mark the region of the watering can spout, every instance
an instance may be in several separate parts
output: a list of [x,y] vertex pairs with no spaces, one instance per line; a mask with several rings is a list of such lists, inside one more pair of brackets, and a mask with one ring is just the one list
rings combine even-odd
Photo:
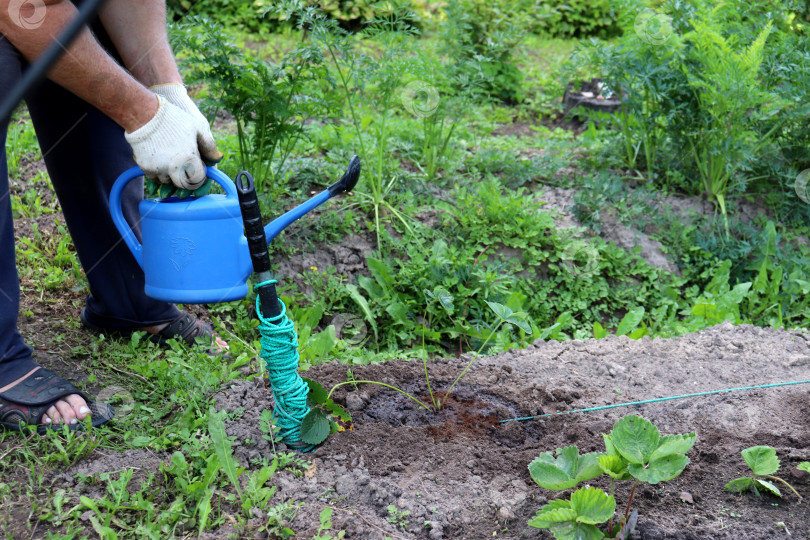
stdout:
[[361,162],[358,156],[354,155],[351,160],[344,175],[337,181],[320,193],[299,206],[291,210],[280,216],[271,222],[264,228],[266,243],[268,244],[285,228],[290,224],[303,216],[332,197],[352,190],[357,184],[361,170]]

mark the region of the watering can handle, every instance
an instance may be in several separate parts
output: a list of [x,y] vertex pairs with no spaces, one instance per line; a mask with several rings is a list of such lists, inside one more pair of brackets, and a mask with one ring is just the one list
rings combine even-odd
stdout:
[[[122,211],[121,200],[124,187],[131,181],[144,175],[139,167],[135,166],[122,173],[114,184],[110,195],[109,204],[111,215],[115,225],[139,265],[143,268],[142,255],[142,246],[124,217]],[[213,167],[206,167],[206,177],[213,180],[223,187],[228,198],[237,198],[236,186],[224,173]]]

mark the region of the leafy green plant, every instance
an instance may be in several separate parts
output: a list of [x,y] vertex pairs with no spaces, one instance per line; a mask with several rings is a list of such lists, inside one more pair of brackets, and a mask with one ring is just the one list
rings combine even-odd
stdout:
[[528,468],[533,479],[545,489],[562,490],[573,488],[580,483],[602,475],[603,471],[597,460],[604,454],[594,453],[580,455],[577,446],[569,446],[562,449],[557,449],[555,458],[551,451],[542,453],[529,464]]
[[257,33],[263,33],[278,27],[278,23],[270,18],[261,16],[265,10],[265,0],[215,0],[202,3],[191,0],[168,0],[166,5],[168,18],[173,21],[178,22],[193,16],[200,16],[209,18],[224,26]]
[[[379,5],[375,17],[369,21],[364,31],[355,38],[316,8],[306,6],[299,0],[285,0],[276,8],[284,17],[296,17],[298,27],[308,33],[314,46],[330,63],[335,76],[330,75],[326,78],[334,94],[340,93],[349,110],[350,128],[354,136],[353,145],[365,164],[364,173],[366,179],[356,191],[360,204],[368,207],[373,212],[378,248],[382,246],[381,223],[385,213],[393,214],[409,231],[410,227],[401,212],[388,200],[400,177],[392,171],[389,163],[391,134],[390,126],[400,96],[399,91],[405,75],[410,72],[413,62],[409,53],[413,48],[413,38],[417,31],[413,24],[413,14],[410,4],[400,0]],[[373,42],[379,53],[371,56],[358,49],[365,42]],[[334,111],[342,116],[342,104]]]
[[406,529],[409,525],[409,521],[407,517],[412,513],[408,510],[401,510],[394,505],[388,505],[387,509],[388,513],[387,521],[401,528]]
[[772,481],[777,481],[782,483],[786,486],[801,500],[801,495],[785,480],[774,475],[779,470],[780,462],[773,447],[765,446],[755,446],[742,450],[741,454],[754,476],[737,478],[727,483],[724,490],[739,493],[751,491],[758,495],[763,491],[781,498],[781,492]]
[[[483,72],[482,90],[492,98],[512,103],[521,101],[523,92],[521,86],[523,76],[514,60],[514,50],[524,36],[529,23],[527,14],[531,8],[527,2],[510,2],[499,0],[492,2],[481,0],[450,0],[445,8],[447,20],[442,26],[441,35],[444,50],[449,57],[464,60],[457,65],[458,72],[463,73],[476,64],[476,70]],[[475,63],[465,62],[474,59]]]
[[608,0],[589,1],[585,0],[544,0],[536,3],[531,19],[533,32],[563,37],[609,37],[618,33],[620,29],[617,23],[617,9],[614,4]]
[[[548,529],[559,539],[584,538],[598,540],[604,538],[628,538],[637,518],[635,512],[631,515],[631,507],[637,486],[641,481],[652,485],[678,477],[690,461],[686,454],[696,443],[696,433],[661,436],[657,427],[647,420],[636,415],[628,415],[615,424],[610,434],[603,434],[606,452],[580,455],[576,445],[557,450],[556,457],[550,452],[544,452],[529,464],[529,472],[535,482],[546,489],[565,490],[604,474],[610,476],[610,494],[595,488],[584,488],[575,492],[569,501],[555,500],[543,507],[529,523],[532,527]],[[635,480],[618,531],[613,530],[613,519],[615,511],[615,483],[616,481]],[[607,522],[607,534],[596,526]]]
[[690,73],[690,84],[695,91],[703,121],[702,129],[688,136],[693,157],[706,191],[714,197],[723,216],[727,215],[725,195],[743,160],[765,142],[772,133],[757,134],[751,129],[753,120],[763,115],[772,114],[774,97],[764,89],[759,78],[759,68],[762,62],[765,44],[773,26],[769,23],[763,28],[750,45],[740,52],[734,50],[736,43],[723,36],[719,28],[716,15],[723,7],[719,6],[712,8],[703,8],[693,23],[695,30],[684,37],[694,45],[702,69]]
[[279,64],[271,64],[259,56],[236,46],[218,26],[197,18],[189,18],[187,22],[174,27],[172,42],[179,50],[180,59],[190,56],[207,58],[205,62],[190,62],[186,69],[186,80],[192,84],[202,84],[202,106],[213,118],[222,109],[233,115],[237,130],[239,150],[238,154],[239,168],[250,170],[257,182],[257,189],[265,192],[276,185],[282,170],[295,145],[302,138],[305,121],[324,114],[324,101],[311,93],[316,83],[327,76],[320,50],[316,47],[302,45],[284,55]]
[[596,526],[609,520],[615,512],[616,503],[614,497],[608,495],[603,491],[597,488],[585,487],[576,491],[571,495],[570,500],[558,499],[544,506],[528,524],[532,527],[550,530],[555,537],[562,540],[573,539],[599,540],[606,537]]
[[6,146],[7,152],[6,156],[8,169],[9,178],[13,180],[18,178],[20,173],[19,168],[22,157],[31,156],[38,160],[39,148],[33,125],[27,116],[19,115],[9,126],[6,138]]
[[345,530],[338,531],[336,535],[328,534],[327,532],[332,530],[333,525],[331,521],[333,510],[331,507],[325,507],[319,515],[319,526],[316,534],[311,540],[337,540],[345,537]]

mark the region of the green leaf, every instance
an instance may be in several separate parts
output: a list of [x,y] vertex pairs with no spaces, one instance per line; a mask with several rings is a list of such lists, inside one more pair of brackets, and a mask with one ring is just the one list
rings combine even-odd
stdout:
[[[536,516],[529,521],[529,525],[536,528],[547,528],[562,521],[568,520],[572,520],[576,518],[576,512],[571,510],[570,501],[563,499],[556,499],[543,506],[536,514]],[[572,513],[567,514],[557,512],[560,510],[568,510]],[[548,514],[548,518],[544,517]]]
[[555,526],[549,527],[557,540],[602,540],[606,538],[603,532],[593,525],[583,523],[569,522]]
[[593,323],[593,331],[594,339],[604,339],[607,335],[607,329],[606,331],[598,321]]
[[197,506],[198,512],[198,521],[199,525],[198,530],[198,535],[200,537],[207,524],[208,518],[212,509],[211,504],[211,500],[216,488],[212,487],[207,490]]
[[94,511],[97,515],[102,515],[101,511],[95,501],[85,496],[80,496],[80,503],[85,507],[89,509]]
[[730,291],[720,296],[717,302],[718,309],[725,314],[731,314],[735,308],[737,308],[746,296],[752,285],[752,282],[747,282],[738,284]]
[[599,457],[597,461],[602,471],[606,474],[617,480],[627,480],[632,477],[628,470],[628,462],[618,455],[610,455],[606,454]]
[[328,418],[320,408],[314,408],[305,416],[302,422],[300,432],[301,440],[308,444],[317,445],[326,440],[330,432],[330,424]]
[[639,306],[626,314],[620,322],[616,331],[616,335],[619,336],[626,335],[636,328],[641,321],[645,313],[645,307]]
[[325,410],[331,414],[332,416],[336,417],[345,422],[351,422],[351,415],[340,405],[336,403],[330,399],[323,404]]
[[666,456],[650,461],[647,465],[637,464],[631,464],[628,470],[632,476],[644,482],[651,484],[656,484],[663,481],[667,481],[679,476],[689,462],[690,464],[690,459],[684,455],[677,454]]
[[763,479],[759,478],[755,478],[754,482],[758,487],[763,489],[768,492],[778,497],[781,497],[781,493],[779,489],[772,483]]
[[780,462],[776,455],[775,449],[768,446],[756,446],[745,449],[741,452],[743,458],[755,475],[764,476],[774,474],[779,468]]
[[349,292],[351,298],[356,302],[363,312],[366,319],[372,327],[375,335],[375,340],[378,340],[378,329],[376,321],[371,312],[371,310],[366,299],[360,293],[356,285],[351,284],[347,284],[346,287]]
[[544,510],[539,511],[533,519],[529,523],[529,525],[538,528],[548,528],[551,524],[575,520],[577,516],[576,512],[569,508],[559,508],[546,511]]
[[316,405],[324,404],[327,400],[328,394],[324,387],[320,383],[308,378],[303,378],[303,381],[308,385],[309,389],[308,398],[310,402]]
[[810,473],[810,462],[803,462],[799,464],[797,468],[800,470]]
[[642,322],[642,326],[639,328],[637,328],[628,334],[627,334],[630,339],[636,340],[640,339],[646,335],[648,335],[648,330]]
[[386,293],[382,287],[374,280],[366,276],[360,275],[357,279],[359,284],[369,295],[372,300],[378,300],[386,298]]
[[603,434],[602,433],[606,449],[606,453],[609,455],[615,455],[621,457],[617,450],[616,450],[611,438],[610,434]]
[[571,496],[571,509],[575,511],[577,515],[576,522],[594,525],[605,522],[612,517],[615,512],[616,503],[614,497],[608,495],[602,490],[597,488],[587,487],[575,491]]
[[507,321],[510,316],[514,313],[510,308],[504,305],[495,302],[485,301],[486,303],[499,318],[503,321]]
[[749,477],[741,477],[733,480],[727,483],[724,489],[731,492],[740,493],[748,490],[753,487],[753,479]]
[[628,415],[617,422],[611,433],[611,440],[617,452],[631,464],[643,464],[649,461],[650,457],[657,447],[661,438],[658,428],[647,420],[636,415]]
[[323,315],[324,309],[322,303],[316,303],[311,305],[303,311],[302,316],[298,321],[302,326],[314,328],[318,325]]
[[505,322],[512,324],[518,327],[526,333],[531,335],[532,331],[530,324],[527,322],[528,314],[524,312],[515,312],[506,319],[505,318]]
[[577,446],[569,446],[557,451],[557,459],[553,457],[551,452],[542,453],[529,464],[529,472],[535,482],[546,489],[559,490],[568,489],[575,486],[579,483],[597,477],[603,473],[596,460],[602,455],[594,452],[580,456]]
[[430,298],[437,301],[441,305],[444,310],[450,314],[454,313],[454,297],[443,287],[437,287],[432,290],[434,291],[424,290],[425,294]]
[[241,499],[241,487],[238,480],[240,472],[238,463],[232,455],[232,445],[226,434],[223,417],[225,412],[217,413],[213,407],[210,407],[208,427],[215,451],[221,466],[237,492]]
[[413,325],[412,321],[407,317],[408,311],[405,305],[402,302],[394,301],[386,307],[385,310],[391,317],[393,319],[394,323],[408,327],[414,326]]
[[544,340],[548,338],[554,339],[558,334],[562,327],[561,323],[556,323],[544,329],[539,335],[539,340]]
[[188,470],[188,466],[187,462],[183,453],[179,451],[174,451],[171,457],[172,468],[176,475],[180,475],[186,473]]
[[387,265],[383,262],[377,259],[371,257],[367,257],[367,264],[370,272],[377,282],[385,291],[388,296],[394,296],[394,280]]
[[651,462],[665,456],[681,454],[687,453],[694,445],[696,441],[696,432],[689,433],[691,434],[677,435],[667,435],[661,438],[658,446],[650,457]]
[[298,343],[304,343],[301,348],[302,356],[306,355],[308,359],[319,359],[325,357],[334,347],[337,342],[335,327],[330,324],[327,328],[306,340],[300,339]]

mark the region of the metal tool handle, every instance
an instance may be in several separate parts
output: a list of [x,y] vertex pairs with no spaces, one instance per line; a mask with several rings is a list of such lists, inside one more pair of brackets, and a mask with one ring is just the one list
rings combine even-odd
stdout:
[[[246,171],[241,171],[236,178],[236,187],[249,251],[254,271],[260,281],[266,281],[271,278],[270,271],[271,265],[258,198],[253,177]],[[281,312],[280,304],[274,284],[269,284],[258,288],[259,303],[262,314],[266,319],[278,316]]]

